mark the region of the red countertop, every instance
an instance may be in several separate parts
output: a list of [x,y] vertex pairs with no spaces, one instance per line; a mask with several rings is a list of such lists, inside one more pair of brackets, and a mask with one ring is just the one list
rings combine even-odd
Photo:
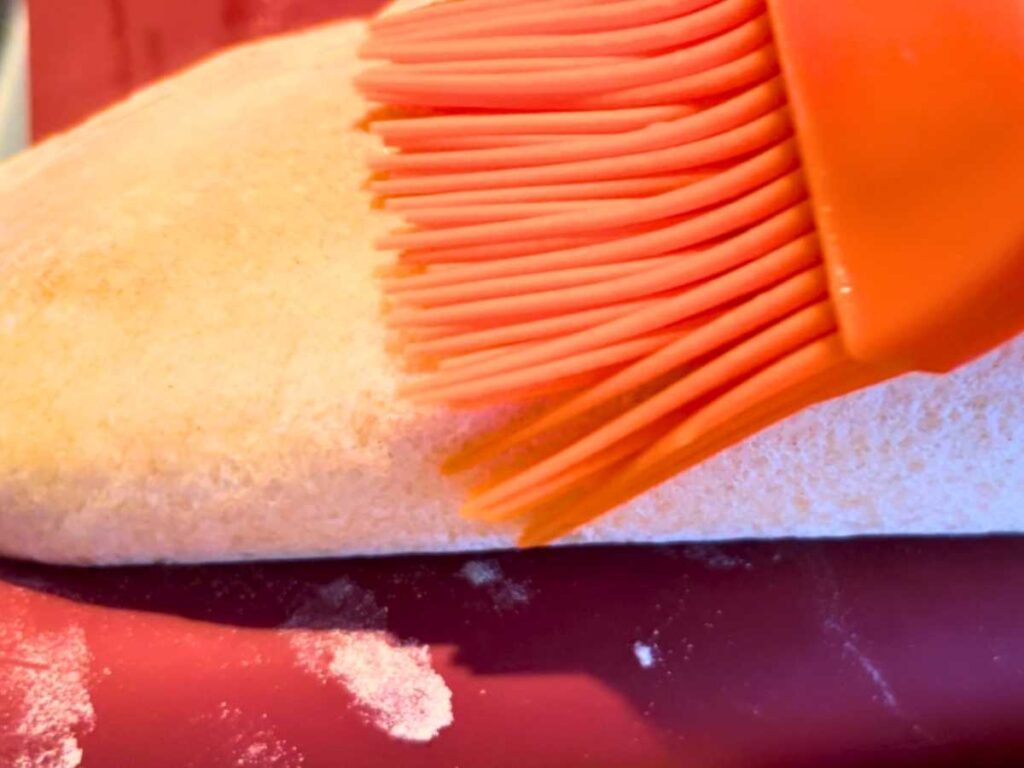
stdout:
[[[0,601],[7,604],[4,621],[21,623],[23,643],[48,633],[79,631],[88,650],[81,676],[93,713],[71,727],[88,767],[351,766],[516,766],[728,766],[760,768],[825,768],[829,766],[1020,765],[1024,760],[1024,616],[1018,607],[1024,591],[1024,542],[1012,539],[880,540],[547,550],[483,556],[485,564],[503,574],[498,582],[477,587],[463,576],[466,562],[481,563],[481,555],[218,566],[75,570],[9,562],[0,564]],[[300,610],[328,584],[352,586],[398,641],[430,645],[430,665],[451,692],[453,723],[426,745],[404,742],[382,733],[343,685],[321,683],[298,666],[288,638],[301,628],[351,630],[367,617],[350,604],[313,612]],[[24,746],[11,715],[0,723],[0,765]],[[279,758],[244,763],[245,751],[254,744],[271,744]],[[8,648],[0,666],[41,662],[38,657]],[[653,664],[644,669],[636,653],[637,641],[651,648]]]
[[[1024,538],[882,539],[840,542],[772,542],[666,547],[614,547],[472,555],[215,566],[80,570],[0,561],[0,766],[64,767],[327,768],[374,766],[537,766],[791,768],[870,766],[1024,765]],[[34,123],[37,138],[59,129],[142,84],[227,43],[368,10],[375,0],[30,0]],[[356,681],[321,680],[301,668],[293,642],[296,633],[364,638],[386,632],[390,642],[428,649],[422,660],[450,693],[453,722],[425,745],[389,736]],[[494,579],[474,585],[473,573]]]

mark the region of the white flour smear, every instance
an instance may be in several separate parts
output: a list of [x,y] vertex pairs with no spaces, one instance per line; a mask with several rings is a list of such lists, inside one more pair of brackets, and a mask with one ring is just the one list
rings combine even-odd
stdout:
[[429,646],[402,643],[384,628],[386,610],[379,607],[372,594],[344,578],[321,587],[316,594],[300,605],[286,625],[290,634],[290,642],[300,666],[326,684],[337,684],[346,689],[369,722],[395,738],[418,742],[427,742],[453,722],[451,692],[444,680],[432,667]]
[[428,647],[401,645],[385,630],[329,630],[313,632],[296,632],[291,641],[301,667],[326,682],[335,682],[347,689],[374,725],[396,738],[421,742],[429,741],[452,722],[451,693],[443,679],[432,667]]
[[0,696],[4,710],[12,712],[14,716],[0,724],[0,756],[10,756],[12,768],[76,768],[83,762],[83,752],[75,735],[90,732],[95,726],[95,714],[86,686],[90,659],[83,630],[73,626],[58,631],[29,634],[15,621],[0,626]]

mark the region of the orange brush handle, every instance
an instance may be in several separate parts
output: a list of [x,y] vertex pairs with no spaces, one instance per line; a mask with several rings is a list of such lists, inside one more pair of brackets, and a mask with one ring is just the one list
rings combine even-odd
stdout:
[[774,30],[829,274],[830,288],[847,352],[859,360],[925,370],[946,371],[1024,330],[1024,4],[1018,0],[834,0],[769,0]]

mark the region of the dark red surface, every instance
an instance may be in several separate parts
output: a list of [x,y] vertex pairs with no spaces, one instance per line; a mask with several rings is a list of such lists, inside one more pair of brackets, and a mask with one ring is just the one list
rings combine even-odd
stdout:
[[[96,728],[78,735],[86,768],[236,765],[240,735],[268,728],[303,756],[306,768],[381,766],[658,766],[788,768],[840,766],[1023,765],[1024,756],[1024,538],[760,543],[690,547],[599,548],[502,554],[495,557],[508,578],[528,586],[529,601],[499,610],[487,588],[473,587],[457,574],[468,557],[433,557],[231,566],[82,570],[0,562],[0,618],[17,610],[28,627],[82,626],[92,655],[90,685]],[[61,128],[140,84],[230,42],[365,10],[374,0],[31,0],[34,121],[37,137]],[[434,665],[453,692],[454,724],[428,745],[402,744],[365,723],[339,686],[324,686],[297,669],[279,628],[310,591],[341,576],[370,591],[387,610],[387,628],[400,638],[430,643]],[[0,766],[10,764],[19,747],[9,723],[0,723]],[[643,670],[632,652],[636,640],[657,646],[658,663]],[[210,716],[224,702],[238,713],[225,721]]]

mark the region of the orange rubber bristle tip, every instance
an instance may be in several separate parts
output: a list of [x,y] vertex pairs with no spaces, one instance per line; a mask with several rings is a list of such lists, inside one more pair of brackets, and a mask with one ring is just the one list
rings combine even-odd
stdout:
[[[912,369],[946,370],[1024,328],[1024,42],[1017,10],[1016,38],[999,23],[1016,12],[1011,1],[942,0],[905,7],[875,0],[818,5],[813,0],[454,0],[376,19],[361,54],[382,61],[355,78],[364,95],[385,107],[368,126],[390,150],[369,160],[379,205],[404,219],[406,227],[377,244],[397,253],[397,265],[380,276],[388,307],[385,319],[420,374],[402,392],[418,401],[462,406],[559,397],[533,420],[489,437],[448,459],[446,471],[460,471],[526,450],[524,466],[494,471],[465,504],[465,515],[481,520],[525,519],[521,544],[536,545],[558,537],[797,410]],[[986,78],[1006,87],[996,106],[967,87]],[[961,146],[964,124],[978,127],[995,147]],[[936,184],[929,170],[942,162],[959,169],[954,184]],[[966,200],[956,185],[962,182],[978,199]]]

